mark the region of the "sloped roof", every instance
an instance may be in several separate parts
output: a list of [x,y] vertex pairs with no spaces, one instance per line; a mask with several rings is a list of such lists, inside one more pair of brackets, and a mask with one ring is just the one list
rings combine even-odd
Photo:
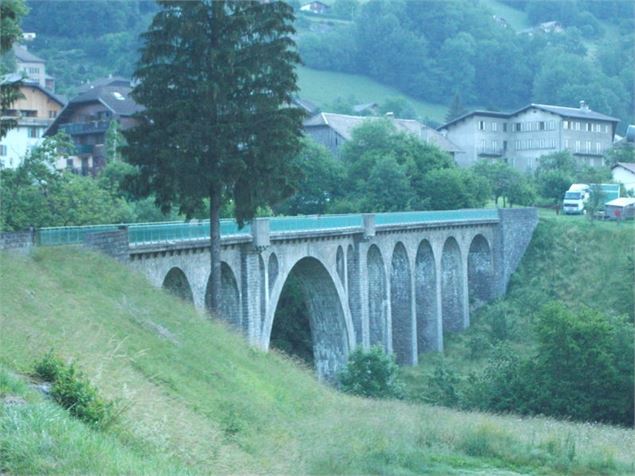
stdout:
[[[304,127],[313,127],[328,126],[346,140],[352,139],[352,132],[354,128],[360,125],[365,121],[381,120],[385,117],[374,117],[356,116],[332,113],[320,113],[304,121]],[[411,134],[424,141],[435,145],[442,150],[449,152],[463,152],[461,149],[437,131],[415,120],[390,118],[391,123],[393,123],[398,131]]]
[[19,73],[11,73],[3,76],[0,80],[0,84],[13,84],[18,83],[22,86],[26,86],[31,87],[37,89],[47,96],[59,103],[60,105],[64,106],[67,102],[66,98],[63,96],[55,94],[51,91],[41,86],[38,81],[28,78],[24,77]]
[[537,104],[532,103],[510,114],[512,116],[533,107],[539,109],[566,117],[601,120],[615,122],[619,122],[619,119],[594,111],[590,109],[585,109],[568,107]]
[[469,112],[458,117],[437,128],[437,130],[442,130],[469,117],[478,115],[479,116],[494,117],[507,119],[512,117],[531,108],[534,108],[562,116],[562,117],[609,121],[617,123],[619,119],[588,109],[548,105],[532,103],[512,112],[500,112],[477,110]]
[[93,88],[86,91],[71,99],[68,105],[92,102],[100,102],[115,114],[122,116],[129,116],[143,109],[142,106],[138,105],[129,95],[133,88],[120,86],[103,86]]
[[85,84],[84,84],[78,88],[78,93],[83,93],[89,90],[102,87],[108,86],[112,86],[131,87],[131,80],[120,76],[112,76],[110,77],[100,78]]
[[613,169],[617,167],[621,167],[630,172],[634,174],[635,174],[635,163],[617,162],[619,163],[617,163],[611,167]]
[[14,44],[13,49],[14,54],[17,60],[22,62],[37,63],[45,63],[45,60],[35,55],[30,52],[24,47],[20,45]]

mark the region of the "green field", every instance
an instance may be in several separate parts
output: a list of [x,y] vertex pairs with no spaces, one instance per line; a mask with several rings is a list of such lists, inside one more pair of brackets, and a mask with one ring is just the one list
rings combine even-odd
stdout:
[[497,0],[481,0],[481,5],[488,7],[492,12],[494,14],[505,19],[512,28],[517,31],[526,29],[532,27],[528,21],[527,16],[523,10],[514,8]]
[[[312,371],[275,352],[265,353],[252,348],[222,324],[151,285],[143,277],[104,257],[68,247],[39,249],[27,258],[0,253],[0,472],[4,474],[211,474],[447,474],[625,474],[635,467],[633,431],[598,425],[566,423],[544,418],[525,418],[461,412],[432,406],[393,401],[375,401],[345,396],[315,381]],[[122,413],[118,424],[106,431],[93,430],[78,422],[27,385],[34,361],[51,349],[65,360],[73,359],[105,396],[116,401]],[[574,443],[575,455],[568,450]]]
[[300,93],[301,97],[312,101],[321,107],[323,111],[328,112],[328,106],[333,103],[336,98],[340,97],[345,99],[353,95],[361,103],[375,102],[381,104],[385,99],[393,97],[400,97],[405,99],[410,103],[421,118],[427,117],[438,122],[444,122],[447,111],[447,106],[419,101],[405,95],[396,89],[381,84],[365,76],[317,70],[301,66],[298,70]]

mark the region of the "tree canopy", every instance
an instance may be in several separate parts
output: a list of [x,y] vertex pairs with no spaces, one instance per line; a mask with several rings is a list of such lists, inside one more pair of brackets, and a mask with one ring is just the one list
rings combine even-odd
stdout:
[[155,16],[147,32],[143,34],[144,43],[135,76],[140,81],[131,94],[145,109],[138,116],[139,125],[125,133],[128,144],[124,151],[129,161],[139,169],[139,174],[131,184],[131,188],[137,195],[146,196],[153,193],[158,205],[167,210],[175,205],[188,217],[201,210],[207,198],[210,203],[212,273],[210,306],[217,311],[220,297],[220,247],[219,214],[223,202],[232,198],[239,223],[252,218],[260,205],[274,203],[292,194],[298,173],[291,159],[299,151],[302,111],[291,106],[293,94],[297,91],[295,67],[300,61],[292,40],[294,16],[291,7],[281,2],[201,0],[184,2],[164,0],[160,2],[160,10]]

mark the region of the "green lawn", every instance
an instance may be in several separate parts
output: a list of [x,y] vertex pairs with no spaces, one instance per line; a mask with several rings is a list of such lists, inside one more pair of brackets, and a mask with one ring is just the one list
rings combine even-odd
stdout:
[[[29,257],[0,254],[0,474],[247,474],[483,474],[621,474],[635,467],[633,431],[604,426],[461,412],[443,408],[395,401],[375,401],[345,396],[315,381],[312,371],[275,352],[265,353],[252,348],[224,325],[158,289],[122,265],[95,254],[69,247],[38,249]],[[51,348],[64,359],[73,359],[105,397],[116,400],[122,412],[118,426],[101,433],[81,425],[25,385],[34,362]],[[563,451],[572,440],[577,447],[573,459]],[[17,405],[2,404],[18,396],[25,401]]]
[[481,4],[489,8],[492,12],[494,14],[505,19],[512,28],[517,31],[532,27],[531,26],[523,9],[516,9],[497,0],[481,0]]
[[419,101],[405,95],[396,89],[381,84],[365,76],[317,70],[306,67],[298,68],[300,92],[301,97],[311,100],[328,112],[327,106],[331,104],[337,97],[347,98],[354,95],[362,104],[371,102],[382,103],[387,97],[401,97],[410,102],[417,113],[421,118],[428,117],[438,122],[443,122],[447,111],[447,106]]

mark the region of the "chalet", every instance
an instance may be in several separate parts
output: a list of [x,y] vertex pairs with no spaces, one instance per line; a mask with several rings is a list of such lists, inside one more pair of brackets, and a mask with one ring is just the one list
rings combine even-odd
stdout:
[[613,146],[618,119],[591,110],[582,100],[579,108],[575,108],[540,104],[531,104],[510,113],[476,110],[458,117],[438,128],[441,133],[462,149],[463,153],[457,155],[457,163],[462,166],[470,166],[481,158],[503,159],[521,171],[532,171],[537,167],[541,156],[561,151],[570,151],[580,162],[593,166],[603,165],[605,152]]
[[[353,129],[366,121],[380,120],[384,118],[376,117],[355,116],[331,113],[320,113],[304,121],[303,127],[305,134],[311,137],[317,142],[325,146],[335,156],[339,156],[341,146],[352,138]],[[398,131],[411,134],[424,142],[434,145],[453,156],[463,151],[453,143],[453,142],[435,130],[415,120],[399,119],[388,117]]]
[[84,175],[97,173],[106,164],[105,138],[112,121],[117,121],[122,131],[134,126],[136,122],[133,115],[142,109],[130,96],[132,89],[130,81],[126,80],[123,85],[119,79],[108,78],[110,80],[100,80],[87,86],[79,95],[71,99],[48,129],[46,135],[54,135],[59,131],[63,131],[70,135],[76,147],[76,156],[67,159],[66,167],[70,168]]
[[41,143],[44,132],[65,105],[65,99],[44,87],[36,80],[23,77],[21,73],[14,73],[6,76],[1,80],[5,84],[13,84],[17,85],[22,96],[10,105],[10,109],[1,110],[3,119],[11,119],[15,120],[15,126],[8,131],[7,135],[0,140],[0,165],[7,168],[15,168],[19,166],[27,154]]

